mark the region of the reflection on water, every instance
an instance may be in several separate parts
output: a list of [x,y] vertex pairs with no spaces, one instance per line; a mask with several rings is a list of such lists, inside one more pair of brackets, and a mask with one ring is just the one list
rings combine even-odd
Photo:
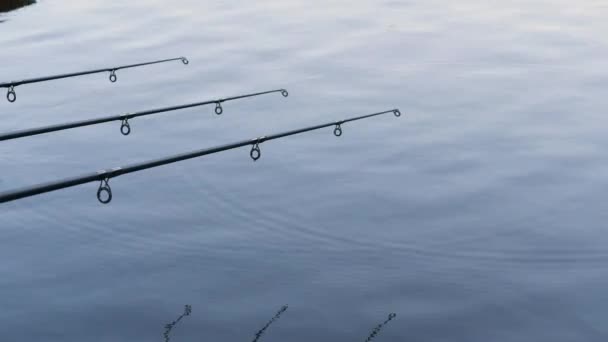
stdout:
[[[173,329],[184,317],[189,316],[192,312],[192,305],[185,305],[183,313],[173,321],[165,325],[165,330],[163,334],[165,342],[170,342],[170,334]],[[262,336],[265,332],[275,321],[279,319],[282,314],[288,309],[288,305],[283,305],[280,309],[255,335],[253,342],[257,342]],[[388,321],[380,325],[374,330],[373,337],[381,327],[388,322]]]
[[396,317],[396,315],[395,313],[391,313],[385,321],[379,324],[373,329],[371,333],[366,340],[366,342],[370,342],[371,341],[376,337],[383,327]]
[[[192,311],[192,305],[185,305],[184,312],[173,321],[165,325],[165,330],[163,334],[165,342],[170,342],[170,334],[173,328],[185,317],[191,315]],[[268,328],[284,314],[288,310],[288,305],[283,305],[277,312],[260,330],[255,333],[255,337],[252,342],[258,342],[264,334]],[[370,342],[375,339],[382,329],[392,320],[396,318],[396,313],[390,313],[387,318],[381,323],[374,327],[372,331],[365,341],[366,342]]]
[[0,1],[0,13],[3,12],[7,12],[21,8],[26,6],[31,5],[36,3],[36,0],[4,0]]
[[272,323],[279,319],[282,314],[288,309],[288,305],[284,305],[275,315],[271,320],[267,322],[265,326],[256,333],[253,342],[257,342]]
[[165,331],[163,335],[165,340],[165,342],[169,342],[170,338],[170,333],[174,326],[183,318],[190,315],[192,311],[192,307],[189,305],[185,305],[184,312],[184,313],[180,315],[177,319],[172,322],[165,325]]

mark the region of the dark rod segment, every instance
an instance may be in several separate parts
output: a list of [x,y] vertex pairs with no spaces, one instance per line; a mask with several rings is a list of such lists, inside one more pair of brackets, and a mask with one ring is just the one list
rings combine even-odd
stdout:
[[132,164],[126,166],[103,170],[75,177],[5,192],[0,193],[0,203],[3,203],[75,186],[96,181],[101,181],[100,187],[98,191],[98,199],[103,203],[110,202],[102,199],[99,195],[105,193],[111,197],[111,191],[108,183],[111,178],[164,165],[217,153],[250,145],[259,148],[259,144],[268,141],[278,139],[319,129],[373,117],[385,114],[392,113],[396,116],[402,115],[398,109],[393,109],[386,111],[380,112],[346,119],[285,132],[241,141],[219,146],[208,148],[150,161]]
[[16,95],[14,87],[21,85],[35,83],[43,82],[60,79],[75,77],[92,74],[106,72],[110,72],[110,81],[115,82],[117,81],[116,72],[117,70],[132,68],[174,61],[182,61],[182,63],[186,65],[190,63],[186,57],[180,57],[176,58],[173,58],[127,65],[97,69],[85,71],[64,74],[34,78],[17,81],[15,81],[0,83],[0,88],[8,88],[7,98],[9,102],[16,102]]
[[132,131],[127,120],[132,118],[151,115],[155,114],[211,104],[219,104],[225,102],[263,95],[272,93],[281,92],[285,98],[289,94],[284,88],[278,90],[274,90],[242,95],[207,101],[169,107],[149,110],[133,113],[96,118],[54,125],[23,130],[4,133],[0,135],[0,141],[9,140],[70,129],[81,127],[100,124],[115,121],[122,121],[121,130],[123,135],[127,135]]

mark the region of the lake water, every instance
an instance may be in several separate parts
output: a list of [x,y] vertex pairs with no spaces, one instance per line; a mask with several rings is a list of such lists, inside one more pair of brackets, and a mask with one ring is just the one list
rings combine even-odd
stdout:
[[608,233],[608,168],[606,118],[608,75],[608,6],[605,1],[346,1],[101,1],[42,0],[31,6],[0,14],[0,82],[186,55],[191,64],[171,63],[120,71],[115,85],[103,74],[17,87],[18,102],[0,100],[1,132],[279,88],[291,91],[287,100],[277,94],[224,104],[224,114],[216,117],[211,106],[131,120],[132,135],[120,136],[118,122],[0,143],[0,191],[395,107],[405,113],[399,120],[391,115],[345,125],[342,138],[334,138],[331,128],[262,144],[263,158],[253,164],[245,148],[112,179],[113,202],[105,206],[97,202],[94,183],[0,205],[0,334],[5,341],[163,341],[164,327],[192,304],[192,313],[172,329],[171,341],[248,341],[286,303],[290,308],[266,332],[261,341],[361,341],[392,311],[399,315],[378,334],[377,341],[605,341],[608,336]]

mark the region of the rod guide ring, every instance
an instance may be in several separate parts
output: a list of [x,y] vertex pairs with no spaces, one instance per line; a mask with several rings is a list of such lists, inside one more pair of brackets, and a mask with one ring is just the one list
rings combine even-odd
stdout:
[[401,112],[397,109],[393,111],[393,112],[396,117],[400,117],[401,116]]
[[341,124],[339,123],[337,123],[333,132],[336,137],[340,137],[341,136],[343,132],[342,131]]
[[12,103],[16,101],[17,98],[15,90],[13,85],[11,85],[8,89],[7,95],[6,96],[8,101]]
[[114,69],[112,69],[109,78],[112,83],[115,83],[117,81],[116,70]]
[[289,95],[288,91],[284,89],[283,90],[282,88],[281,93],[283,97],[288,97]]
[[250,152],[250,157],[254,160],[252,161],[256,161],[261,158],[261,151],[258,144],[256,143],[257,144],[253,146]]
[[99,202],[103,204],[107,204],[111,202],[112,200],[112,192],[109,183],[109,178],[105,178],[100,181],[99,189],[98,187],[97,194],[97,198]]
[[129,135],[131,133],[131,129],[128,120],[128,118],[126,118],[122,120],[122,123],[120,128],[121,134],[123,134],[125,136]]
[[259,142],[259,138],[257,139],[255,139],[255,143],[253,145],[252,143],[252,148],[250,152],[250,156],[254,162],[261,158],[261,150],[259,146],[260,140]]
[[181,57],[181,60],[184,65],[188,65],[189,64],[189,60],[185,57]]
[[216,115],[221,115],[223,113],[223,109],[220,102],[216,102],[216,104],[215,111]]

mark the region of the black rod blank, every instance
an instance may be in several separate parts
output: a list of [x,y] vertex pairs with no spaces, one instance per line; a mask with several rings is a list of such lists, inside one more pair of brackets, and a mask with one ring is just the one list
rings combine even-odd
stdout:
[[0,141],[10,140],[59,131],[116,121],[122,121],[120,129],[121,133],[125,136],[131,134],[131,127],[128,120],[134,118],[183,109],[212,104],[216,104],[215,113],[220,116],[223,112],[222,103],[252,97],[279,92],[285,97],[289,96],[287,90],[282,89],[274,90],[242,95],[181,105],[155,109],[132,113],[102,117],[84,120],[29,129],[4,133],[0,133]]
[[155,64],[164,63],[172,61],[181,61],[185,65],[189,64],[187,57],[179,57],[177,58],[173,58],[141,63],[113,67],[103,68],[85,71],[48,76],[34,78],[8,82],[0,83],[0,88],[9,88],[6,97],[9,102],[15,102],[17,98],[16,93],[14,88],[17,86],[27,84],[43,82],[86,75],[106,72],[110,72],[109,80],[113,83],[117,81],[116,71],[123,69],[133,68]]
[[176,155],[155,160],[132,164],[126,166],[107,169],[79,176],[10,191],[0,193],[0,203],[4,203],[41,194],[92,182],[99,181],[100,183],[97,193],[97,198],[101,203],[106,204],[112,200],[112,191],[109,184],[109,179],[119,176],[160,166],[230,150],[250,145],[252,146],[250,153],[251,158],[255,161],[261,157],[261,151],[259,145],[264,142],[312,131],[327,127],[334,126],[334,135],[339,136],[343,135],[341,125],[350,122],[364,119],[389,113],[393,113],[397,117],[401,116],[400,110],[396,109],[391,110],[355,117],[342,120],[308,127],[246,140]]

